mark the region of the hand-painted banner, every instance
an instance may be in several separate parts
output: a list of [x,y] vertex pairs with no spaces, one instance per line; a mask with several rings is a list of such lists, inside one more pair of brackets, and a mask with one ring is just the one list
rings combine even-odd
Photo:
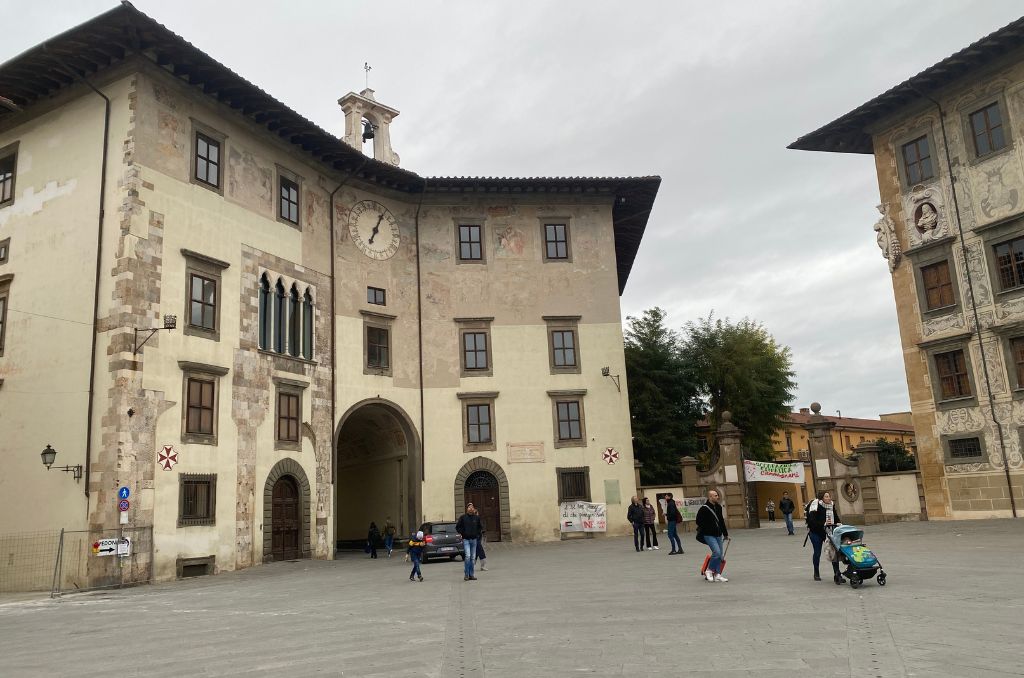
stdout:
[[579,501],[577,502],[565,502],[560,504],[561,516],[560,520],[562,532],[606,532],[606,504]]
[[744,460],[745,479],[749,482],[774,482],[800,484],[804,484],[805,480],[804,467],[802,462],[788,463],[782,463],[764,462]]
[[[696,514],[700,507],[705,503],[706,499],[702,497],[690,498],[674,499],[677,507],[682,517],[682,522],[694,521],[696,518]],[[667,500],[663,498],[658,501],[661,503],[662,515],[667,515]]]

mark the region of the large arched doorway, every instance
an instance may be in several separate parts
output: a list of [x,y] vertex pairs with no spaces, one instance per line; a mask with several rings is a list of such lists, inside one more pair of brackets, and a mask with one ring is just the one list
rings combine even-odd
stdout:
[[487,541],[501,541],[501,514],[499,496],[499,485],[497,479],[489,471],[480,470],[472,473],[465,482],[465,502],[467,506],[471,503],[476,507],[483,521],[484,526],[488,528],[487,535]]
[[418,440],[409,417],[401,408],[387,401],[374,399],[356,404],[343,415],[338,429],[335,489],[335,526],[336,542],[341,546],[365,543],[368,527],[371,520],[381,527],[389,516],[403,537],[418,527],[420,515],[420,473]]
[[264,488],[263,560],[267,562],[309,557],[311,553],[310,540],[310,503],[311,492],[307,477],[301,465],[293,459],[285,458],[274,465],[267,477]]
[[511,539],[511,527],[509,503],[509,484],[504,471],[499,464],[488,458],[480,456],[472,459],[463,466],[455,477],[454,492],[455,516],[464,514],[467,502],[472,501],[482,514],[487,506],[491,517],[485,516],[487,531],[487,539],[491,541],[507,541]]

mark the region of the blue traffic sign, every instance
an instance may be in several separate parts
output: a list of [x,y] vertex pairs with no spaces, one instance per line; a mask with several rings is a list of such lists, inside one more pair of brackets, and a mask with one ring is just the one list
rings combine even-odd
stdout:
[[129,498],[130,494],[130,490],[127,486],[123,486],[119,488],[118,494],[120,499],[125,499]]
[[123,499],[118,502],[118,507],[121,512],[127,512],[130,507],[130,503],[127,499]]

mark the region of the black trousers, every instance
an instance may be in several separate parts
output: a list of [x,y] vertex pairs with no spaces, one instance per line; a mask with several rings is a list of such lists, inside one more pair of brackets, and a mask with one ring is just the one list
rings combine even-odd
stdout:
[[643,523],[639,522],[632,523],[635,550],[639,551],[643,550]]
[[644,533],[647,549],[652,548],[652,537],[653,539],[653,546],[658,546],[657,533],[656,526],[654,525],[644,524]]

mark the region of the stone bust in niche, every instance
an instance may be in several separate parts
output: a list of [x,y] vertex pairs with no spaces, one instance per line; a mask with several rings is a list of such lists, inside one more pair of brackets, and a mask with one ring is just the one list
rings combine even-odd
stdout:
[[919,206],[915,216],[915,223],[918,230],[922,235],[928,234],[936,229],[938,222],[938,215],[934,207],[931,203],[925,202]]

